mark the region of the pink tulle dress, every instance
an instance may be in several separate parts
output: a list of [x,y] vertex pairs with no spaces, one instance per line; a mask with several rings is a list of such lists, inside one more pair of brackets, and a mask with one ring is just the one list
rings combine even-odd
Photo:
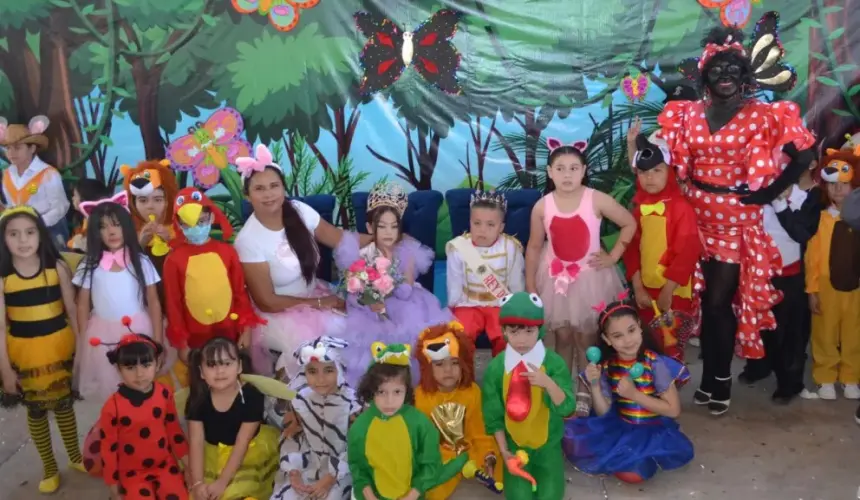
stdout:
[[[422,330],[430,326],[447,323],[454,317],[448,308],[443,308],[435,296],[416,282],[412,284],[404,283],[397,284],[392,295],[385,299],[385,309],[389,319],[384,319],[367,306],[360,305],[355,296],[347,296],[347,316],[348,328],[342,337],[350,343],[345,352],[345,375],[347,382],[355,387],[373,359],[371,349],[372,344],[377,341],[387,344],[401,343],[413,346]],[[416,277],[431,270],[435,257],[434,251],[407,235],[395,248],[393,262],[402,276],[411,268]],[[354,233],[345,233],[335,253],[335,261],[339,269],[348,269],[358,258],[372,258],[379,254],[373,244],[360,250],[358,236]],[[412,362],[412,382],[417,382],[419,376],[417,363],[413,355]]]
[[544,304],[546,325],[550,329],[570,327],[580,332],[593,332],[597,330],[597,313],[593,307],[602,302],[611,302],[624,288],[618,271],[615,267],[603,269],[593,269],[587,264],[592,253],[600,252],[600,232],[601,218],[597,216],[593,201],[594,190],[586,187],[578,207],[573,213],[560,213],[553,193],[544,196],[544,225],[547,236],[547,242],[543,250],[536,278],[538,292]]

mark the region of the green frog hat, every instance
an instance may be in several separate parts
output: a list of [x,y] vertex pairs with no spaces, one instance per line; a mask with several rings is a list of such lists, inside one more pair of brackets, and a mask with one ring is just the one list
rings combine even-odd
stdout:
[[500,317],[500,325],[507,325],[539,326],[538,339],[543,339],[545,334],[544,315],[544,310],[542,301],[537,294],[530,294],[526,292],[519,292],[509,295],[501,299]]

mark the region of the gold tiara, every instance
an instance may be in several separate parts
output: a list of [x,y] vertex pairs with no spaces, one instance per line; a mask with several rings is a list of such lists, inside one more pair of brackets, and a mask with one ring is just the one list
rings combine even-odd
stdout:
[[506,212],[507,207],[507,203],[506,199],[502,193],[494,191],[487,191],[477,190],[471,195],[470,208],[477,203],[487,203],[499,208],[501,211]]
[[369,193],[367,211],[369,212],[377,208],[385,206],[394,208],[402,217],[408,205],[408,199],[406,193],[399,185],[388,182],[382,182],[375,185]]
[[26,205],[17,205],[19,206],[12,207],[5,210],[0,215],[0,219],[19,213],[26,213],[33,216],[38,218],[39,216],[38,212],[30,206]]

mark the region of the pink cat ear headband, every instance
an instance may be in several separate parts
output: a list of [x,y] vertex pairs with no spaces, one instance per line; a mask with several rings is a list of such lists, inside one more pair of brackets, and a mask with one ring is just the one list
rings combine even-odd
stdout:
[[120,205],[128,211],[128,193],[124,190],[110,197],[90,202],[81,202],[79,205],[79,210],[84,216],[89,217],[96,207],[104,203],[115,203]]
[[600,322],[600,326],[602,326],[606,319],[613,313],[622,309],[627,309],[636,310],[625,301],[629,298],[629,291],[625,289],[616,296],[617,303],[607,310],[607,305],[605,301],[603,301],[592,307],[601,317]]
[[273,156],[270,150],[264,144],[258,144],[255,149],[255,157],[238,157],[236,160],[237,171],[243,180],[246,179],[256,172],[262,172],[267,167],[273,167],[280,171],[281,167],[277,164],[273,162]]
[[568,145],[564,144],[561,140],[553,137],[548,137],[546,143],[549,149],[550,153],[559,148],[566,146],[572,147],[580,152],[584,154],[586,149],[588,145],[588,141],[576,141]]

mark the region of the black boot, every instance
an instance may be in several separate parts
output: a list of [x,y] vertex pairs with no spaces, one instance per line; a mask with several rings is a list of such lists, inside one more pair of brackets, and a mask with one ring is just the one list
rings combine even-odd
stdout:
[[727,412],[730,405],[732,380],[731,376],[724,378],[715,378],[713,390],[708,406],[710,413],[715,416],[720,416]]

